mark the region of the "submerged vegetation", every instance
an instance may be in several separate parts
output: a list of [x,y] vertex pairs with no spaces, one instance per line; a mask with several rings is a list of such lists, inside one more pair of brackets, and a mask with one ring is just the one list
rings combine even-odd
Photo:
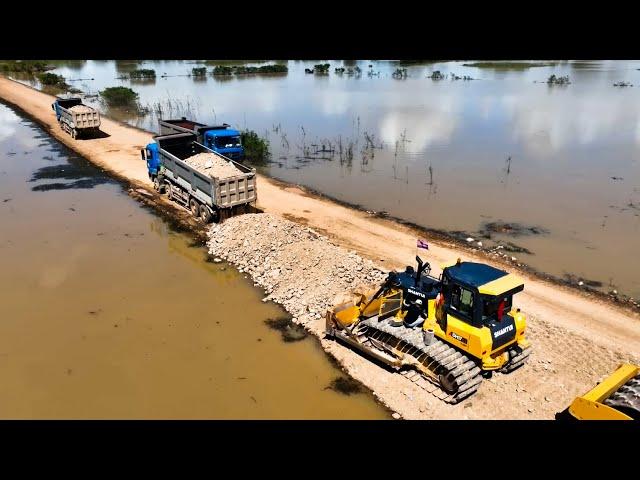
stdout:
[[48,73],[41,73],[37,75],[38,80],[40,81],[43,86],[50,86],[65,89],[69,87],[66,83],[65,79],[63,76],[47,72]]
[[566,85],[571,83],[569,79],[569,76],[564,76],[558,77],[557,78],[555,74],[549,77],[546,83],[550,85]]
[[8,60],[0,62],[0,71],[5,72],[16,72],[33,73],[44,72],[53,68],[54,67],[49,66],[46,62],[34,60]]
[[131,79],[154,79],[156,78],[156,74],[155,70],[151,69],[137,69],[130,72],[129,77]]
[[216,65],[211,73],[214,75],[228,75],[226,76],[235,75],[258,74],[269,74],[288,73],[288,66],[280,64],[270,64],[257,67],[253,66],[236,65],[232,66],[224,65]]
[[246,158],[251,161],[258,162],[262,162],[267,161],[270,155],[269,148],[269,140],[262,138],[255,132],[251,130],[245,130],[241,132],[241,142],[244,148]]
[[108,87],[98,93],[109,107],[138,107],[138,94],[128,87],[119,86],[115,87]]
[[325,63],[323,64],[318,64],[314,65],[314,73],[321,74],[328,74],[329,72],[330,65],[329,63]]
[[398,79],[402,79],[407,78],[407,72],[406,68],[398,68],[392,73],[392,77]]

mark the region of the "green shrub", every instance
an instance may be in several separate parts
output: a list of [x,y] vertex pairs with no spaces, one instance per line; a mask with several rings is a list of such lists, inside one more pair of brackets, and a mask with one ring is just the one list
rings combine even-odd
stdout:
[[330,63],[326,63],[324,64],[318,64],[314,65],[314,71],[317,73],[325,74],[329,72]]
[[554,84],[563,85],[570,84],[569,76],[556,77],[555,73],[549,77],[546,83],[550,84]]
[[108,105],[113,107],[126,106],[137,106],[138,93],[127,87],[120,86],[116,87],[109,87],[99,92],[100,95]]
[[285,65],[275,64],[270,64],[272,65],[267,65],[259,67],[259,72],[262,73],[287,73],[289,68]]
[[4,72],[21,72],[32,73],[43,72],[51,68],[44,61],[24,60],[25,61],[8,60],[0,63],[0,70]]
[[43,86],[53,86],[62,88],[66,88],[68,87],[63,76],[51,73],[41,73],[37,75],[37,77]]
[[223,65],[216,65],[213,71],[213,75],[231,75],[232,73],[232,67]]
[[268,159],[270,155],[269,148],[269,141],[260,137],[256,132],[249,130],[241,131],[241,141],[245,151],[245,155],[246,159],[256,162],[263,162]]
[[192,68],[192,76],[198,77],[205,76],[206,76],[207,71],[206,67],[196,67]]
[[138,69],[130,72],[129,77],[131,79],[145,79],[156,78],[156,74],[155,70],[151,69]]

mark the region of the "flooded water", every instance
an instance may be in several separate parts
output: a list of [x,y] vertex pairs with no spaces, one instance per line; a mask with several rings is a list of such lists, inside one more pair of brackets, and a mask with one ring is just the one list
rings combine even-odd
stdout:
[[0,301],[3,313],[0,319],[0,418],[76,419],[137,418],[232,418],[245,419],[388,418],[388,414],[369,393],[339,393],[335,387],[345,376],[330,361],[313,338],[284,337],[274,326],[281,325],[284,312],[273,304],[261,303],[263,293],[227,264],[207,263],[205,250],[183,234],[175,233],[165,222],[136,203],[109,177],[47,136],[41,129],[0,103]]
[[[637,252],[640,236],[640,61],[563,61],[530,68],[502,69],[465,66],[463,61],[407,66],[407,78],[394,78],[395,62],[371,61],[352,62],[332,61],[329,75],[305,74],[304,69],[322,61],[289,61],[287,75],[195,78],[186,75],[200,63],[173,61],[139,62],[86,61],[60,65],[57,71],[82,90],[93,95],[106,86],[130,85],[152,112],[142,118],[131,112],[108,112],[134,125],[156,131],[157,117],[192,116],[205,123],[226,122],[240,128],[249,128],[269,138],[273,154],[271,162],[260,168],[273,177],[308,186],[335,198],[395,216],[429,228],[453,232],[461,238],[472,237],[488,246],[510,242],[518,260],[556,276],[586,280],[606,291],[614,288],[640,298]],[[144,82],[115,79],[134,68],[154,68],[159,78]],[[446,75],[470,76],[475,80],[435,80],[426,77],[437,70]],[[551,75],[570,77],[570,85],[549,85],[544,82]],[[362,75],[335,74],[334,67],[353,68],[356,64]],[[486,223],[508,224],[487,234]],[[633,87],[614,87],[620,81],[631,82]],[[514,235],[521,226],[525,235]]]

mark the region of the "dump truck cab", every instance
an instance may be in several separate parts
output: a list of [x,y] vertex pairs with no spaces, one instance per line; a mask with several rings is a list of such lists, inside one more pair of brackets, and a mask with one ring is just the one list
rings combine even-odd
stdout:
[[204,145],[214,151],[234,160],[239,160],[243,158],[244,154],[244,150],[241,141],[241,135],[239,131],[231,128],[226,124],[222,126],[209,129],[204,132],[203,139]]
[[156,178],[160,171],[161,163],[157,143],[154,142],[147,144],[145,148],[141,149],[141,154],[142,160],[146,161],[148,172],[149,177],[152,181]]

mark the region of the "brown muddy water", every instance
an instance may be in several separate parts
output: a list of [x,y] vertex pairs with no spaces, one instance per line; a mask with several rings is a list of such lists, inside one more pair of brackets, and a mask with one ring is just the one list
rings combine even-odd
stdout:
[[339,393],[347,377],[332,363],[313,337],[302,338],[278,320],[287,315],[277,306],[260,302],[264,293],[229,265],[206,262],[206,251],[186,235],[174,232],[167,223],[129,198],[121,186],[97,168],[53,140],[37,126],[0,103],[0,302],[2,309],[0,324],[0,419],[323,419],[389,419],[389,413],[366,391]]
[[[487,248],[500,243],[509,247],[517,260],[560,278],[570,278],[607,291],[614,289],[640,299],[638,249],[640,237],[640,61],[550,61],[528,68],[479,68],[462,61],[403,66],[391,61],[331,61],[329,75],[304,74],[319,61],[287,61],[288,75],[189,78],[192,67],[205,66],[210,73],[217,61],[94,61],[56,62],[56,72],[65,76],[73,86],[95,97],[87,99],[97,103],[98,90],[122,84],[135,90],[150,114],[102,109],[121,120],[156,132],[158,117],[190,116],[206,123],[229,123],[238,128],[249,128],[270,139],[272,160],[259,168],[268,175],[311,188],[337,199],[465,239],[470,236]],[[145,81],[121,79],[135,68],[155,69],[158,78]],[[570,85],[546,85],[549,75],[570,76]],[[517,228],[488,233],[486,223],[502,222]],[[335,67],[361,68],[361,75],[337,74]],[[443,80],[427,78],[436,70],[450,76]],[[406,68],[406,79],[392,76],[397,67]],[[451,73],[474,80],[451,80]],[[613,86],[622,81],[634,84],[630,87]]]

